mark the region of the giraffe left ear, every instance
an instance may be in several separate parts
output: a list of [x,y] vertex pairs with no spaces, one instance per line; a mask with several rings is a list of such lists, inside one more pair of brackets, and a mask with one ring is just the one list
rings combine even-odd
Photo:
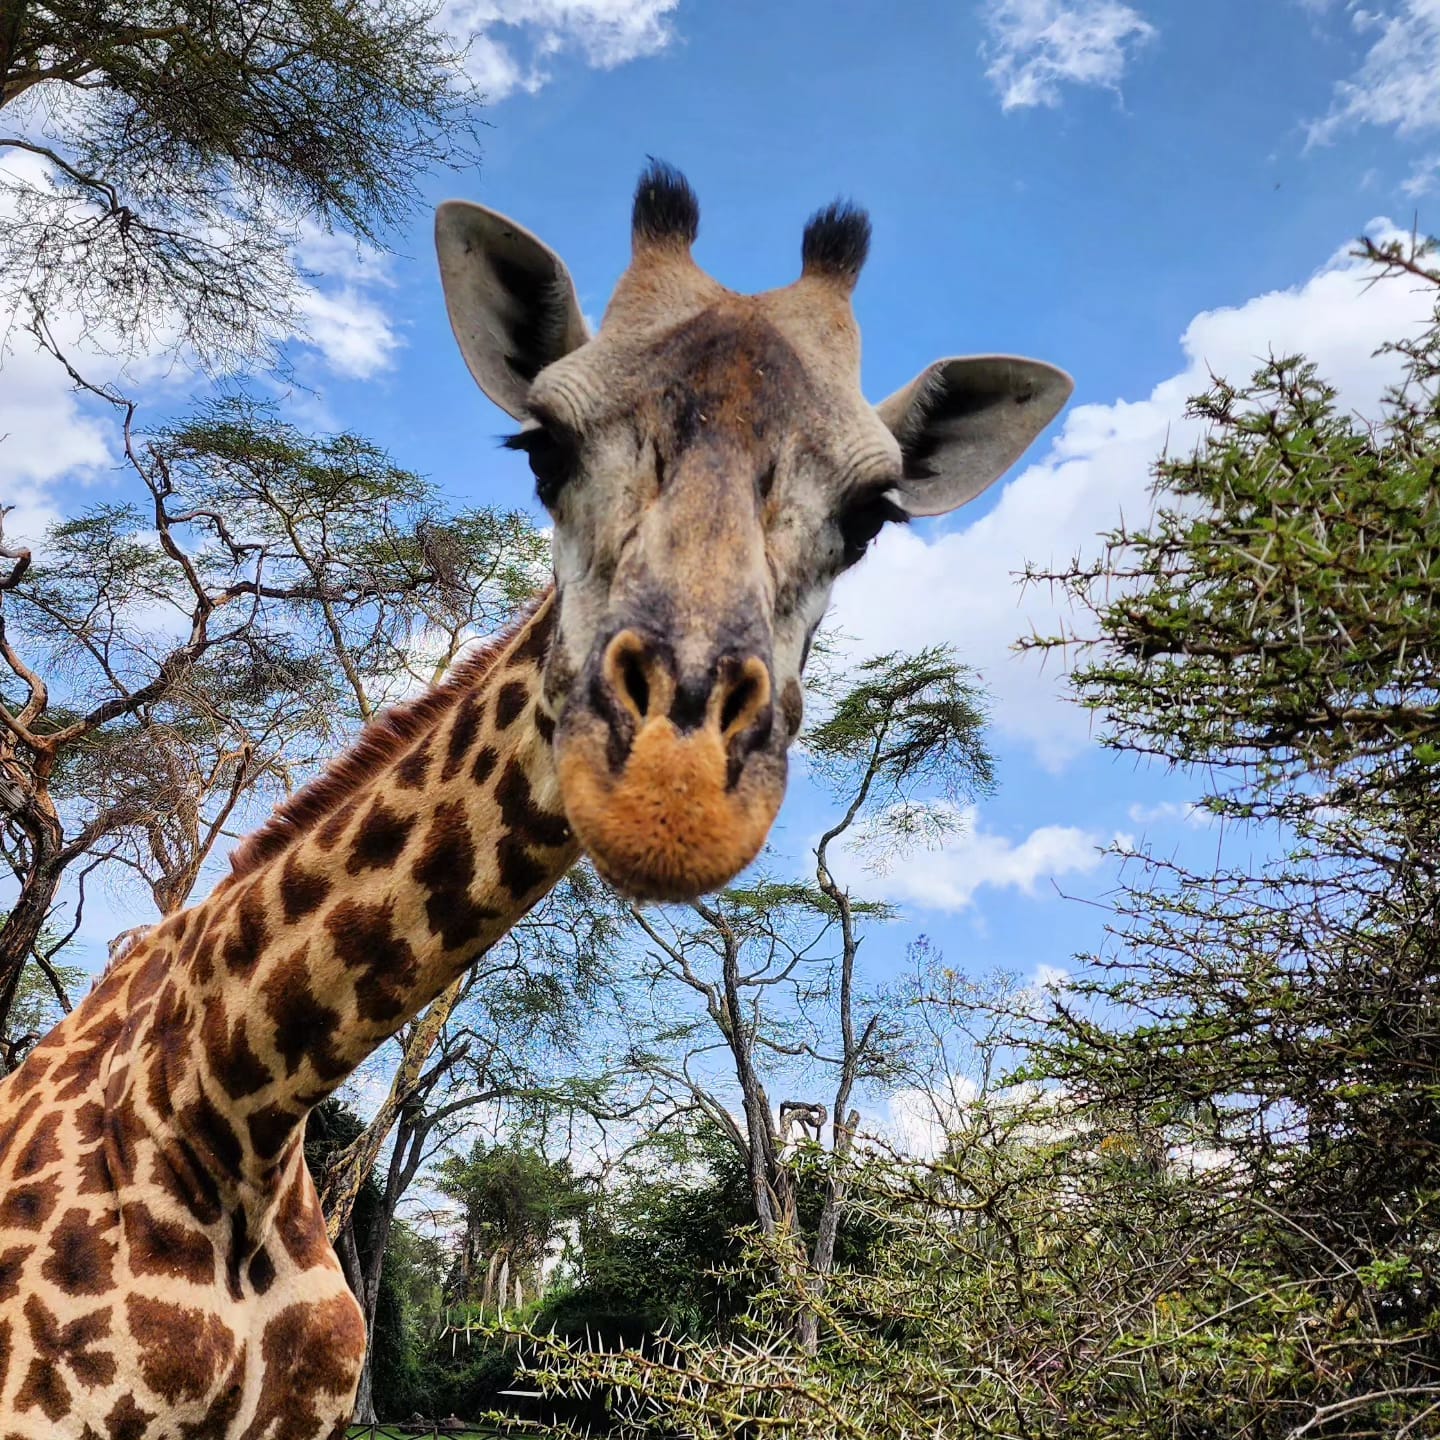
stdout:
[[523,227],[496,212],[470,202],[448,201],[437,207],[435,237],[448,315],[464,358],[480,388],[493,402],[516,418],[525,418],[524,403],[535,376],[548,365],[587,342],[589,335],[568,270],[557,254]]
[[944,514],[974,499],[1007,471],[1062,408],[1074,388],[1068,374],[1043,362],[1009,356],[948,358],[935,363],[876,407],[877,414],[899,441],[904,459],[904,478],[897,488],[898,503],[913,517]]

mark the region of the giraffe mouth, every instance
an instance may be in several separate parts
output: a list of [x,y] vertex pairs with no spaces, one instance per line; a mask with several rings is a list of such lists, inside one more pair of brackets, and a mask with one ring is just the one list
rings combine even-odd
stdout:
[[607,727],[596,717],[587,715],[562,726],[556,749],[560,785],[570,824],[595,866],[611,884],[639,900],[684,901],[726,885],[759,854],[785,794],[785,756],[766,750],[753,753],[735,775],[721,731],[713,725],[682,731],[664,714],[650,719],[639,728],[627,755],[618,766],[612,764]]

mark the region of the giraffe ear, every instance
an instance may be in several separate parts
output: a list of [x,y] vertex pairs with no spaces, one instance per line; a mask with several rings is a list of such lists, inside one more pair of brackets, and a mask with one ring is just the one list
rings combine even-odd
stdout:
[[469,369],[482,390],[495,404],[517,418],[524,418],[524,402],[535,376],[551,363],[584,344],[589,336],[568,270],[556,254],[525,229],[494,211],[462,200],[442,203],[436,211],[435,236],[444,293],[451,325]]
[[972,500],[1003,475],[1062,408],[1074,388],[1068,374],[1043,362],[1008,356],[947,358],[933,364],[875,408],[900,443],[904,459],[904,478],[897,488],[897,500],[912,517],[944,514]]

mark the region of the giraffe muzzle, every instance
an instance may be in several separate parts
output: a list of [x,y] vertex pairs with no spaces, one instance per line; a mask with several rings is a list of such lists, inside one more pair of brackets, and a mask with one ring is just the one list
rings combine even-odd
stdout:
[[665,645],[627,627],[604,645],[582,703],[568,706],[556,740],[560,782],[570,823],[598,869],[616,886],[639,899],[684,900],[726,884],[760,852],[783,797],[785,781],[784,747],[776,747],[770,667],[759,655],[722,654],[702,671],[683,673]]

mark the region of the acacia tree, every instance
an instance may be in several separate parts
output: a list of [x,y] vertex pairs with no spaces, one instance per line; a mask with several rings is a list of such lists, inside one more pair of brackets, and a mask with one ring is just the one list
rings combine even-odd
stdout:
[[[263,403],[231,398],[145,438],[133,430],[134,406],[122,401],[126,459],[142,500],[103,504],[53,526],[36,549],[8,546],[11,568],[0,585],[0,794],[4,811],[0,848],[17,890],[0,930],[0,1024],[7,1015],[25,963],[49,964],[40,936],[52,918],[61,942],[79,927],[91,877],[125,871],[144,880],[161,915],[186,901],[205,863],[234,828],[335,749],[355,723],[444,664],[467,627],[492,628],[532,589],[543,542],[521,515],[479,510],[446,516],[433,489],[359,436],[307,437]],[[65,924],[56,911],[67,878],[74,895]]]
[[[1100,1153],[1074,1142],[1036,1141],[1034,1107],[992,1111],[974,1105],[953,1115],[949,1144],[928,1161],[867,1148],[851,1169],[845,1203],[847,1227],[866,1240],[819,1288],[793,1248],[757,1237],[725,1273],[731,1286],[750,1290],[749,1305],[720,1333],[669,1332],[635,1348],[593,1347],[571,1330],[526,1334],[522,1348],[523,1384],[547,1394],[604,1393],[612,1435],[684,1435],[713,1440],[751,1432],[853,1440],[904,1440],[920,1434],[947,1440],[1011,1440],[1015,1437],[1251,1436],[1235,1416],[1243,1362],[1226,1354],[1227,1335],[1184,1347],[1165,1307],[1178,1295],[1193,1299],[1206,1275],[1190,1244],[1199,1214],[1186,1185],[1115,1147]],[[1188,1396],[1187,1424],[1167,1425],[1167,1404],[1178,1393]],[[795,1342],[808,1316],[816,1317],[819,1342],[814,1348]]]
[[[1160,757],[1196,781],[1199,801],[1263,859],[1202,867],[1140,853],[1117,900],[1113,942],[1045,1008],[1013,1004],[992,1033],[1022,1057],[1020,1105],[951,1107],[949,1141],[930,1165],[879,1159],[852,1179],[848,1203],[876,1225],[882,1243],[818,1296],[762,1248],[753,1268],[770,1282],[740,1340],[609,1356],[537,1336],[531,1363],[544,1385],[602,1384],[629,1401],[620,1430],[727,1436],[748,1428],[821,1436],[1233,1436],[1251,1440],[1435,1435],[1440,1412],[1440,1045],[1440,669],[1440,308],[1431,327],[1393,346],[1405,376],[1371,425],[1356,420],[1303,358],[1273,358],[1245,386],[1218,380],[1193,406],[1210,431],[1196,453],[1157,462],[1153,519],[1112,533],[1096,560],[1033,578],[1069,589],[1077,618],[1067,634],[1027,644],[1082,649],[1073,677],[1079,699],[1105,717],[1104,741],[1121,754]],[[1440,289],[1425,250],[1370,247],[1379,268]],[[788,1342],[794,1314],[828,1306],[833,1322],[816,1356]]]
[[[892,1075],[901,1034],[898,1009],[863,993],[856,964],[866,922],[885,918],[887,907],[857,898],[832,873],[836,849],[849,844],[882,855],[954,829],[962,803],[993,786],[992,762],[983,742],[984,702],[973,677],[942,647],[909,656],[891,654],[866,661],[824,696],[826,715],[802,740],[812,771],[832,786],[840,811],[816,844],[812,879],[792,882],[762,877],[680,910],[631,912],[646,941],[648,1007],[630,1009],[635,1026],[627,1065],[665,1095],[671,1119],[699,1117],[728,1137],[746,1168],[755,1220],[765,1240],[797,1247],[818,1295],[832,1267],[860,1115],[856,1087]],[[809,1132],[817,1165],[818,1203],[803,1216],[792,1146]],[[804,1344],[814,1345],[818,1312],[803,1312],[797,1319]]]
[[394,0],[280,0],[259,6],[244,0],[141,0],[124,6],[85,0],[0,0],[0,108],[8,133],[0,134],[0,157],[32,155],[45,163],[39,175],[13,163],[0,178],[0,297],[23,313],[67,311],[123,349],[146,349],[158,338],[186,346],[214,366],[265,354],[298,328],[298,276],[290,255],[303,223],[375,243],[414,207],[425,172],[470,157],[473,98],[436,4]]
[[[1405,374],[1372,425],[1358,422],[1303,357],[1274,358],[1243,387],[1219,381],[1193,404],[1211,434],[1194,456],[1163,459],[1156,468],[1157,515],[1144,530],[1112,533],[1099,560],[1052,577],[1076,598],[1088,654],[1073,676],[1081,700],[1106,716],[1106,743],[1125,753],[1157,754],[1208,781],[1200,802],[1220,820],[1270,837],[1277,859],[1194,871],[1175,860],[1143,856],[1117,907],[1122,950],[1103,959],[1058,1016],[1035,1065],[1096,1105],[1122,1109],[1147,1122],[1200,1124],[1216,1175],[1251,1200],[1250,1233],[1208,1236],[1213,1270],[1245,1267],[1262,1314],[1283,1314],[1247,1387],[1253,1433],[1420,1433],[1440,1403],[1440,1356],[1432,1341],[1440,1311],[1440,1044],[1440,429],[1440,303],[1429,329],[1390,345]],[[1426,247],[1364,246],[1381,271],[1440,290]],[[1114,1014],[1144,1017],[1121,1030]]]
[[522,1305],[526,1290],[534,1299],[544,1291],[544,1262],[550,1246],[567,1223],[577,1220],[594,1203],[593,1187],[573,1172],[569,1159],[552,1160],[541,1151],[517,1142],[489,1145],[477,1137],[466,1154],[448,1156],[436,1167],[435,1182],[440,1192],[460,1207],[461,1231],[448,1290],[458,1300],[496,1309]]

